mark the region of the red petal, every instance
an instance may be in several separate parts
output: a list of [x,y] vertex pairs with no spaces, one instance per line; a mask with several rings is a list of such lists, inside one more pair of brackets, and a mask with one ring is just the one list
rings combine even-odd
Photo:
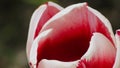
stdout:
[[63,9],[63,8],[56,4],[52,2],[48,2],[47,4],[42,5],[33,13],[30,24],[28,36],[27,45],[27,55],[29,58],[29,54],[31,47],[31,46],[35,37],[37,37],[37,36],[39,33],[43,25],[53,16],[61,10]]
[[108,39],[103,35],[99,33],[95,33],[91,39],[90,46],[88,50],[85,54],[81,59],[77,68],[112,68],[115,60],[116,49]]

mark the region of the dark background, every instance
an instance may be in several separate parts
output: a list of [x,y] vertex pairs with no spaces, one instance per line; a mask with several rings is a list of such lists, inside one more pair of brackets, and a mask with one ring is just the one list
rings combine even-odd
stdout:
[[[29,68],[27,63],[26,52],[26,44],[28,28],[30,20],[30,18],[34,10],[41,4],[47,2],[47,0],[0,0],[0,68]],[[69,5],[81,2],[88,2],[88,5],[96,9],[102,13],[102,14],[108,18],[112,25],[114,31],[114,33],[116,29],[120,28],[120,8],[119,3],[120,5],[120,0],[51,0],[59,4],[64,7],[65,7]]]

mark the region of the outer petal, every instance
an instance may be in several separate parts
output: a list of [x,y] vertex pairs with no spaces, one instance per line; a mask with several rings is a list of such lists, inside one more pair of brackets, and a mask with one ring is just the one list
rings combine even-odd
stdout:
[[63,9],[63,8],[56,4],[52,2],[49,2],[45,4],[40,6],[33,14],[30,22],[28,35],[27,46],[27,55],[29,58],[29,54],[31,47],[31,46],[35,37],[38,35],[43,25],[53,16],[61,10]]
[[79,63],[79,66],[76,68],[112,68],[114,63],[115,58],[116,50],[115,48],[109,40],[102,34],[98,33],[94,33],[94,34],[91,39],[90,46],[88,50],[85,54],[81,59]]
[[115,34],[116,40],[117,50],[115,62],[113,68],[120,68],[120,29],[116,31],[116,36]]
[[[88,8],[90,12],[96,15],[102,22],[108,29],[109,33],[110,31],[110,35],[112,38],[112,43],[115,44],[115,39],[111,25],[108,19],[101,14],[101,13],[94,9],[88,6],[87,8]],[[91,19],[90,17],[89,19]],[[110,38],[110,40],[111,40],[111,39]]]

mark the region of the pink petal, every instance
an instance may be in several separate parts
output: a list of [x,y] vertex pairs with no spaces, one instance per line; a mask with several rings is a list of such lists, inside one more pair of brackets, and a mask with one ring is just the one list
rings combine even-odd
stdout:
[[27,55],[29,58],[29,54],[31,47],[31,46],[33,42],[34,38],[36,38],[40,31],[43,25],[53,16],[61,10],[63,9],[63,8],[56,4],[52,2],[49,2],[45,4],[40,6],[33,14],[31,19],[30,24],[28,36],[27,45]]
[[116,31],[116,36],[115,34],[116,40],[116,44],[117,50],[115,62],[113,68],[119,68],[120,66],[120,29]]
[[110,39],[108,39],[102,34],[98,33],[94,33],[94,34],[91,39],[90,45],[88,50],[85,54],[81,59],[77,68],[112,68],[114,63],[116,51],[115,47],[113,45],[109,40]]

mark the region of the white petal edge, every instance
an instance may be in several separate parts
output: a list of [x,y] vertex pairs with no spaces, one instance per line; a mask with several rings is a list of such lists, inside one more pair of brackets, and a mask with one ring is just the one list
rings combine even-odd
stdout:
[[38,67],[39,68],[76,68],[79,61],[68,62],[64,62],[56,60],[52,60],[42,59],[39,64]]
[[88,48],[87,52],[83,55],[81,59],[82,59],[86,58],[88,61],[92,59],[90,58],[94,58],[96,60],[100,60],[100,59],[104,61],[106,58],[108,61],[112,61],[114,59],[116,51],[114,47],[110,41],[108,41],[110,40],[106,38],[103,34],[99,33],[94,33],[91,39],[89,48]]
[[33,42],[30,52],[30,62],[34,67],[35,68],[36,68],[37,60],[37,49],[39,45],[39,43],[38,45],[39,41],[44,41],[46,39],[42,39],[42,38],[47,36],[52,30],[53,29],[50,29],[46,30],[39,34]]
[[45,28],[43,27],[45,27],[53,21],[63,16],[68,13],[76,7],[85,7],[83,6],[88,4],[85,2],[86,3],[81,3],[72,5],[67,7],[63,10],[58,13],[48,21],[47,20],[47,24],[46,22],[41,30]]
[[120,36],[117,32],[117,31],[119,31],[120,34],[120,29],[118,30],[117,29],[115,37],[116,39],[116,43],[117,49],[115,62],[113,68],[120,68]]
[[108,29],[112,38],[114,45],[115,43],[115,38],[113,32],[112,27],[108,19],[98,11],[88,6],[87,7],[89,11],[90,11],[99,18],[102,22]]
[[60,10],[63,10],[64,8],[53,2],[50,1],[48,2],[49,6],[54,6]]
[[47,6],[45,5],[40,6],[38,9],[35,10],[31,18],[31,20],[29,26],[28,36],[27,43],[27,48],[26,46],[27,50],[26,48],[27,52],[26,50],[27,54],[29,60],[29,55],[30,49],[34,39],[34,36],[37,25],[39,22],[39,20],[45,10],[46,10]]

